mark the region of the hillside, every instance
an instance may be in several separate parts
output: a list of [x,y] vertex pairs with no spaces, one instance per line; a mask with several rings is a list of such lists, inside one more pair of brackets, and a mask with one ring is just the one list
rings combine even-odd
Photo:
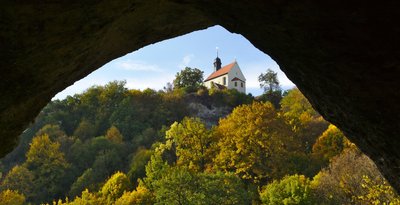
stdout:
[[[202,88],[190,94],[181,90],[157,91],[147,89],[142,91],[126,89],[124,82],[112,82],[104,86],[93,87],[82,93],[49,103],[42,111],[35,121],[20,137],[20,146],[1,160],[0,200],[14,200],[14,204],[32,203],[37,204],[61,200],[56,204],[155,204],[270,204],[274,200],[298,200],[293,203],[312,204],[323,199],[318,197],[334,194],[333,204],[360,202],[368,200],[394,201],[398,198],[379,173],[375,165],[364,155],[335,127],[324,120],[311,106],[297,88],[287,92],[277,106],[231,90],[217,91]],[[276,193],[277,187],[292,182],[296,184],[297,193]],[[289,199],[293,195],[300,194],[302,198]],[[356,162],[362,169],[351,169]],[[360,183],[365,183],[364,189],[358,187]],[[378,190],[378,195],[370,198]],[[343,170],[340,173],[332,170]],[[350,183],[343,186],[344,181]],[[351,173],[350,178],[345,174]]]
[[[80,94],[69,96],[64,100],[56,100],[49,103],[41,112],[34,122],[20,137],[20,144],[16,149],[1,160],[1,173],[8,173],[14,166],[23,164],[26,160],[29,147],[34,137],[46,134],[52,142],[59,144],[59,149],[64,155],[66,161],[71,163],[63,178],[63,187],[55,192],[45,194],[38,198],[34,196],[27,199],[36,202],[47,201],[56,197],[73,196],[83,190],[73,191],[69,190],[76,179],[88,169],[102,163],[109,163],[112,156],[117,157],[118,161],[113,164],[102,165],[95,170],[105,170],[92,179],[91,183],[98,183],[102,182],[113,173],[118,170],[129,171],[129,161],[133,154],[140,148],[150,148],[154,142],[163,140],[165,129],[175,121],[180,121],[186,116],[197,116],[208,122],[210,126],[215,125],[220,117],[227,115],[235,106],[243,102],[242,98],[250,102],[251,97],[239,94],[219,93],[215,95],[177,92],[156,91],[149,89],[143,91],[135,90],[129,90],[125,87],[125,82],[112,82],[104,86],[95,86]],[[117,135],[121,143],[110,142],[111,135]]]

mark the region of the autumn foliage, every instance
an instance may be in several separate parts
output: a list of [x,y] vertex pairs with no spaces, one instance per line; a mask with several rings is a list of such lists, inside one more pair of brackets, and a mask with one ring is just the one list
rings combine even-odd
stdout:
[[[400,204],[400,198],[381,175],[373,162],[352,144],[339,129],[325,121],[312,107],[298,89],[288,90],[274,105],[262,98],[258,99],[231,91],[212,91],[197,87],[201,92],[186,94],[178,90],[155,91],[148,89],[143,91],[126,89],[123,82],[113,82],[105,86],[92,87],[84,93],[68,97],[64,100],[51,102],[41,113],[35,123],[21,135],[21,143],[15,151],[0,161],[0,204],[49,204],[62,205],[95,204],[103,205],[114,204],[120,205],[137,204]],[[224,106],[230,113],[221,117],[218,123],[212,124],[192,111],[186,101],[201,103],[210,108]]]

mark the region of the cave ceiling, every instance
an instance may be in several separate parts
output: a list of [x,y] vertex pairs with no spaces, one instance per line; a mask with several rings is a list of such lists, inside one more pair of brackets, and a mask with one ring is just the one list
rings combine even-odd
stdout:
[[125,0],[105,1],[2,1],[0,9],[0,141],[0,155],[4,156],[16,146],[20,134],[24,131],[53,96],[111,60],[154,43],[219,24],[231,32],[242,34],[256,47],[273,58],[291,81],[295,83],[312,104],[327,120],[336,125],[365,153],[373,159],[381,171],[397,191],[400,191],[400,112],[399,108],[400,90],[400,62],[399,53],[400,20],[399,3],[395,1],[348,1],[344,2],[275,0],[271,1],[256,0],[252,1],[239,0],[235,1],[217,0],[210,1],[164,0],[131,1]]

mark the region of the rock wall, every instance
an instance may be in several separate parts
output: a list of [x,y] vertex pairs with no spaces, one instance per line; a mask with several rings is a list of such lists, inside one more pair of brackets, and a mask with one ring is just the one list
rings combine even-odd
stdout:
[[1,1],[0,14],[0,155],[4,156],[17,144],[17,137],[35,117],[43,106],[57,93],[111,60],[136,50],[146,45],[218,24],[233,32],[241,34],[252,42],[254,46],[271,56],[324,117],[344,131],[377,165],[393,186],[400,192],[400,141],[399,130],[400,126],[399,89],[400,60],[399,56],[400,16],[398,1],[373,2],[363,1],[330,2],[313,0],[230,1],[218,0],[193,1],[189,0],[137,0],[45,1]]

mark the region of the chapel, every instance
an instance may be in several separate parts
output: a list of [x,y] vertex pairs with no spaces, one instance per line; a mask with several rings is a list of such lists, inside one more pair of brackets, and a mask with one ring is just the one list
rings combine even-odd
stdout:
[[218,89],[235,89],[240,92],[242,93],[246,93],[246,80],[236,60],[233,62],[229,64],[222,67],[221,59],[217,56],[215,60],[214,61],[214,72],[208,76],[204,82],[204,84],[207,88],[211,89],[213,86]]

